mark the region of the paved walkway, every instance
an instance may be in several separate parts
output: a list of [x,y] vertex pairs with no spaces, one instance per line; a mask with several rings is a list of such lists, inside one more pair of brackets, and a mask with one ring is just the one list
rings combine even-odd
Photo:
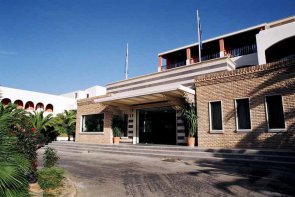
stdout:
[[76,184],[80,192],[79,196],[87,197],[112,196],[147,196],[170,196],[262,196],[295,196],[295,180],[294,175],[287,172],[270,170],[266,167],[263,169],[259,168],[255,169],[246,167],[220,165],[203,163],[199,165],[192,161],[184,161],[136,156],[129,156],[99,153],[85,153],[81,154],[60,152],[60,158],[59,165],[67,170],[71,178]]

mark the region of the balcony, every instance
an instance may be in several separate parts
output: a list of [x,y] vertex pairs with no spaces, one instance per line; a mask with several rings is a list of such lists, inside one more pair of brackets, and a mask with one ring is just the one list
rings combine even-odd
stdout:
[[202,61],[203,61],[219,58],[220,56],[220,52],[215,53],[206,55],[205,55],[201,57]]
[[258,52],[257,51],[257,47],[256,44],[252,44],[252,45],[245,46],[238,48],[237,48],[226,50],[226,54],[229,54],[230,57],[235,57],[249,54],[254,53]]

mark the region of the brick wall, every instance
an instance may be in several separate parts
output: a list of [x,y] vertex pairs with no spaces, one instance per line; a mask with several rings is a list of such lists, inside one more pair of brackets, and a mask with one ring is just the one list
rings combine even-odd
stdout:
[[[286,61],[268,64],[239,69],[232,71],[227,71],[199,76],[196,79],[196,96],[198,116],[198,145],[201,147],[247,147],[290,148],[295,148],[295,59]],[[285,119],[286,132],[271,133],[268,131],[266,118],[265,101],[265,95],[282,94]],[[236,131],[236,125],[235,98],[250,98],[250,107],[252,127],[252,131],[240,133]],[[209,112],[209,101],[222,100],[223,124],[223,133],[217,134],[210,133]]]
[[[77,114],[76,135],[76,141],[79,142],[93,143],[108,144],[112,143],[112,132],[111,125],[112,115],[116,113],[116,109],[107,108],[104,106],[98,103],[94,103],[92,98],[90,99],[84,99],[79,101],[78,103]],[[82,115],[97,114],[99,113],[104,113],[104,132],[102,133],[96,133],[86,132],[82,133],[80,132]]]

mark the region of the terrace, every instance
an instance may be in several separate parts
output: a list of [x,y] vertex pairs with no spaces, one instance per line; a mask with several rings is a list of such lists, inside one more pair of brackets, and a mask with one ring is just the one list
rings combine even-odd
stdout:
[[[258,26],[243,31],[237,32],[208,40],[203,41],[201,50],[202,54],[201,61],[205,61],[224,57],[228,57],[233,58],[257,53],[256,35],[259,31],[263,29],[263,26]],[[158,54],[158,70],[159,72],[170,69],[183,66],[194,64],[200,62],[198,49],[199,45],[197,44],[193,44],[173,50],[166,52]],[[240,66],[246,66],[244,65],[237,65]]]

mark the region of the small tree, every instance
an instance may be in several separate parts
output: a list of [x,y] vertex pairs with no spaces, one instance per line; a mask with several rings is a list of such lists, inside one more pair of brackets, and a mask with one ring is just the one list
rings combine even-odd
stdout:
[[66,133],[68,137],[68,141],[70,141],[70,136],[72,135],[74,138],[75,141],[75,137],[76,119],[76,110],[66,110],[62,113],[59,113],[54,119],[53,123],[54,125],[54,129],[60,133]]
[[27,176],[30,172],[30,163],[29,159],[26,154],[20,151],[20,147],[18,143],[19,139],[15,135],[17,128],[23,128],[22,122],[24,124],[23,118],[25,118],[24,111],[16,109],[14,105],[10,104],[4,107],[0,101],[0,164],[0,196],[28,196],[28,183]]
[[114,117],[113,115],[112,122],[111,126],[113,131],[113,136],[116,137],[121,137],[122,133],[123,126],[124,122],[122,117],[118,115],[115,115]]
[[196,108],[194,103],[190,103],[186,102],[182,107],[181,110],[181,114],[187,128],[188,132],[188,137],[195,137],[195,136],[197,129],[198,125],[197,124],[197,117]]
[[40,136],[39,134],[38,142],[41,144],[48,142],[48,135],[47,131],[49,126],[51,126],[52,122],[52,114],[47,114],[49,115],[44,116],[44,111],[36,112],[35,110],[33,113],[29,113],[29,118],[33,128],[35,128],[37,132],[39,132]]

